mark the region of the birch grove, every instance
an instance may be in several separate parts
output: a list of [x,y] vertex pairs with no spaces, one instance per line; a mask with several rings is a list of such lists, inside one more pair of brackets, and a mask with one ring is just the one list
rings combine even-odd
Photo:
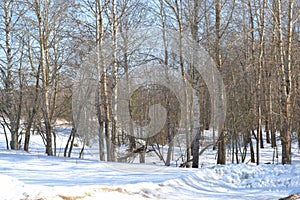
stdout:
[[[77,1],[43,0],[25,1],[3,0],[0,4],[0,121],[6,140],[5,148],[10,149],[30,151],[31,134],[39,134],[44,142],[46,155],[57,156],[57,124],[62,121],[66,121],[70,127],[70,135],[64,150],[64,156],[71,156],[77,140],[80,141],[80,157],[84,157],[87,148],[97,144],[100,161],[123,162],[132,162],[138,156],[141,163],[147,163],[147,156],[153,153],[167,166],[179,162],[182,167],[200,167],[201,157],[209,147],[216,152],[216,164],[239,163],[251,162],[262,165],[261,150],[270,144],[275,153],[269,163],[292,164],[291,146],[297,142],[300,149],[299,91],[300,7],[299,1],[265,0],[226,1],[220,0],[157,0],[153,1],[135,0],[89,0]],[[197,69],[198,65],[209,71],[209,65],[194,61],[196,56],[192,53],[195,46],[204,50],[222,77],[226,95],[212,93],[207,78],[214,83],[218,80],[214,73],[201,74]],[[151,120],[163,122],[161,130],[147,138],[140,137],[151,124]],[[158,77],[169,83],[184,83],[185,87],[182,91],[173,90],[162,86],[156,81]],[[212,117],[218,109],[224,109],[226,117],[224,123],[219,127]],[[150,74],[158,73],[157,78],[145,73],[148,66],[165,66],[165,73],[153,70]],[[126,113],[122,109],[122,92],[122,87],[128,95]],[[161,110],[156,110],[156,103],[163,107],[167,119],[160,119]],[[124,126],[123,113],[128,114],[132,119]],[[82,86],[90,81],[94,84],[86,90]],[[76,105],[74,98],[79,96],[81,104]],[[180,157],[174,157],[175,150],[179,148]],[[186,42],[186,37],[193,41],[193,47]],[[84,101],[84,97],[89,97],[89,101]],[[155,81],[145,83],[147,79]],[[172,75],[174,80],[168,80]],[[226,102],[222,106],[219,102]]]

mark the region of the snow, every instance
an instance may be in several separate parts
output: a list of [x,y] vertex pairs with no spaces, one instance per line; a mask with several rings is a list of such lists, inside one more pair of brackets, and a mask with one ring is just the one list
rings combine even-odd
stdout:
[[[19,151],[6,150],[4,135],[0,133],[0,200],[12,200],[21,199],[25,200],[42,199],[52,200],[79,199],[87,200],[108,198],[109,200],[118,199],[237,199],[276,199],[300,192],[300,155],[295,143],[293,150],[293,165],[262,164],[258,166],[251,164],[232,164],[211,166],[214,162],[215,152],[211,150],[199,157],[204,168],[194,169],[179,168],[174,166],[168,167],[153,164],[154,158],[149,163],[143,164],[107,163],[98,161],[91,155],[84,159],[57,157],[47,157],[44,153],[43,143],[38,135],[32,136],[30,153]],[[265,147],[262,152],[263,163],[272,160],[273,150]],[[67,136],[59,135],[58,140],[59,148],[63,148]],[[58,154],[62,156],[62,151]]]

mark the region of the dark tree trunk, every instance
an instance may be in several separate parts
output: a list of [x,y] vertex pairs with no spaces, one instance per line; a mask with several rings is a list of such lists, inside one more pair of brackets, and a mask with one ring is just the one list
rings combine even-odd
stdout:
[[226,137],[224,129],[223,131],[222,129],[218,143],[218,151],[217,164],[226,164]]
[[[269,145],[271,143],[270,136],[270,135],[269,120],[267,120],[265,121],[266,125],[265,129],[266,133],[266,141]],[[269,114],[268,113],[267,118],[269,118]]]
[[[64,151],[64,157],[67,157],[67,153],[69,146],[69,145],[71,141],[72,137],[74,137],[75,133],[74,135],[75,129],[76,128],[72,127],[71,131],[66,144]],[[72,145],[70,145],[70,149],[72,152]]]
[[249,136],[250,150],[251,159],[251,163],[255,163],[255,154],[253,145],[252,140],[251,133],[252,132],[248,131]]
[[276,132],[273,127],[271,130],[271,144],[272,148],[275,148],[277,146],[276,139]]
[[298,132],[298,148],[300,151],[300,132]]
[[260,148],[264,148],[264,144],[263,139],[262,129],[260,129]]
[[28,152],[29,148],[30,136],[30,129],[27,128],[25,134],[24,148],[25,149],[23,150]]
[[199,150],[200,146],[199,142],[200,136],[200,130],[201,132],[200,128],[198,129],[193,142],[193,155],[192,168],[198,168],[199,166]]

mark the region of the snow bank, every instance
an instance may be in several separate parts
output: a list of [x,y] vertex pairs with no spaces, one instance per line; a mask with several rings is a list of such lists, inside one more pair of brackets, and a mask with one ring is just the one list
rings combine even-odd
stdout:
[[0,174],[0,197],[2,200],[5,199],[19,199],[22,197],[24,197],[23,192],[24,194],[24,183],[23,183],[16,178],[9,176]]
[[[33,137],[31,146],[35,150],[31,153],[19,151],[11,151],[0,149],[0,200],[16,200],[20,199],[33,200],[39,199],[48,200],[82,199],[86,200],[101,199],[107,199],[111,200],[118,199],[183,199],[187,200],[194,199],[245,199],[249,200],[272,199],[277,199],[288,196],[291,194],[300,193],[300,152],[294,148],[293,153],[293,165],[253,165],[241,164],[237,165],[211,166],[215,161],[215,152],[208,150],[205,155],[201,155],[200,163],[207,163],[204,168],[194,169],[167,167],[150,164],[105,163],[90,159],[82,159],[55,157],[49,157],[45,156],[43,143],[39,137]],[[263,159],[274,153],[266,149],[262,150],[264,153]],[[6,144],[0,139],[0,144]]]
[[[0,151],[0,155],[3,159],[0,162],[0,173],[7,175],[0,175],[0,199],[10,200],[21,199],[46,199],[50,200],[73,199],[98,199],[102,198],[117,199],[142,199],[146,198],[157,199],[266,199],[277,199],[291,194],[300,192],[300,175],[299,166],[295,165],[268,165],[252,166],[244,164],[219,166],[199,169],[165,168],[155,171],[149,171],[149,167],[145,167],[144,172],[135,174],[115,170],[115,163],[100,163],[95,161],[67,159],[51,158],[44,156],[23,155],[11,154],[9,157],[7,151],[4,153]],[[126,164],[128,168],[138,166]],[[143,164],[137,167],[143,168]]]

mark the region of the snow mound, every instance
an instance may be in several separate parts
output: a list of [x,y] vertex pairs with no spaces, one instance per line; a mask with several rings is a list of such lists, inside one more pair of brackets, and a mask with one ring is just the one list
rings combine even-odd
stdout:
[[20,181],[16,178],[9,176],[0,174],[0,192],[2,199],[19,199],[25,195],[26,197],[26,195],[24,192],[24,183]]

